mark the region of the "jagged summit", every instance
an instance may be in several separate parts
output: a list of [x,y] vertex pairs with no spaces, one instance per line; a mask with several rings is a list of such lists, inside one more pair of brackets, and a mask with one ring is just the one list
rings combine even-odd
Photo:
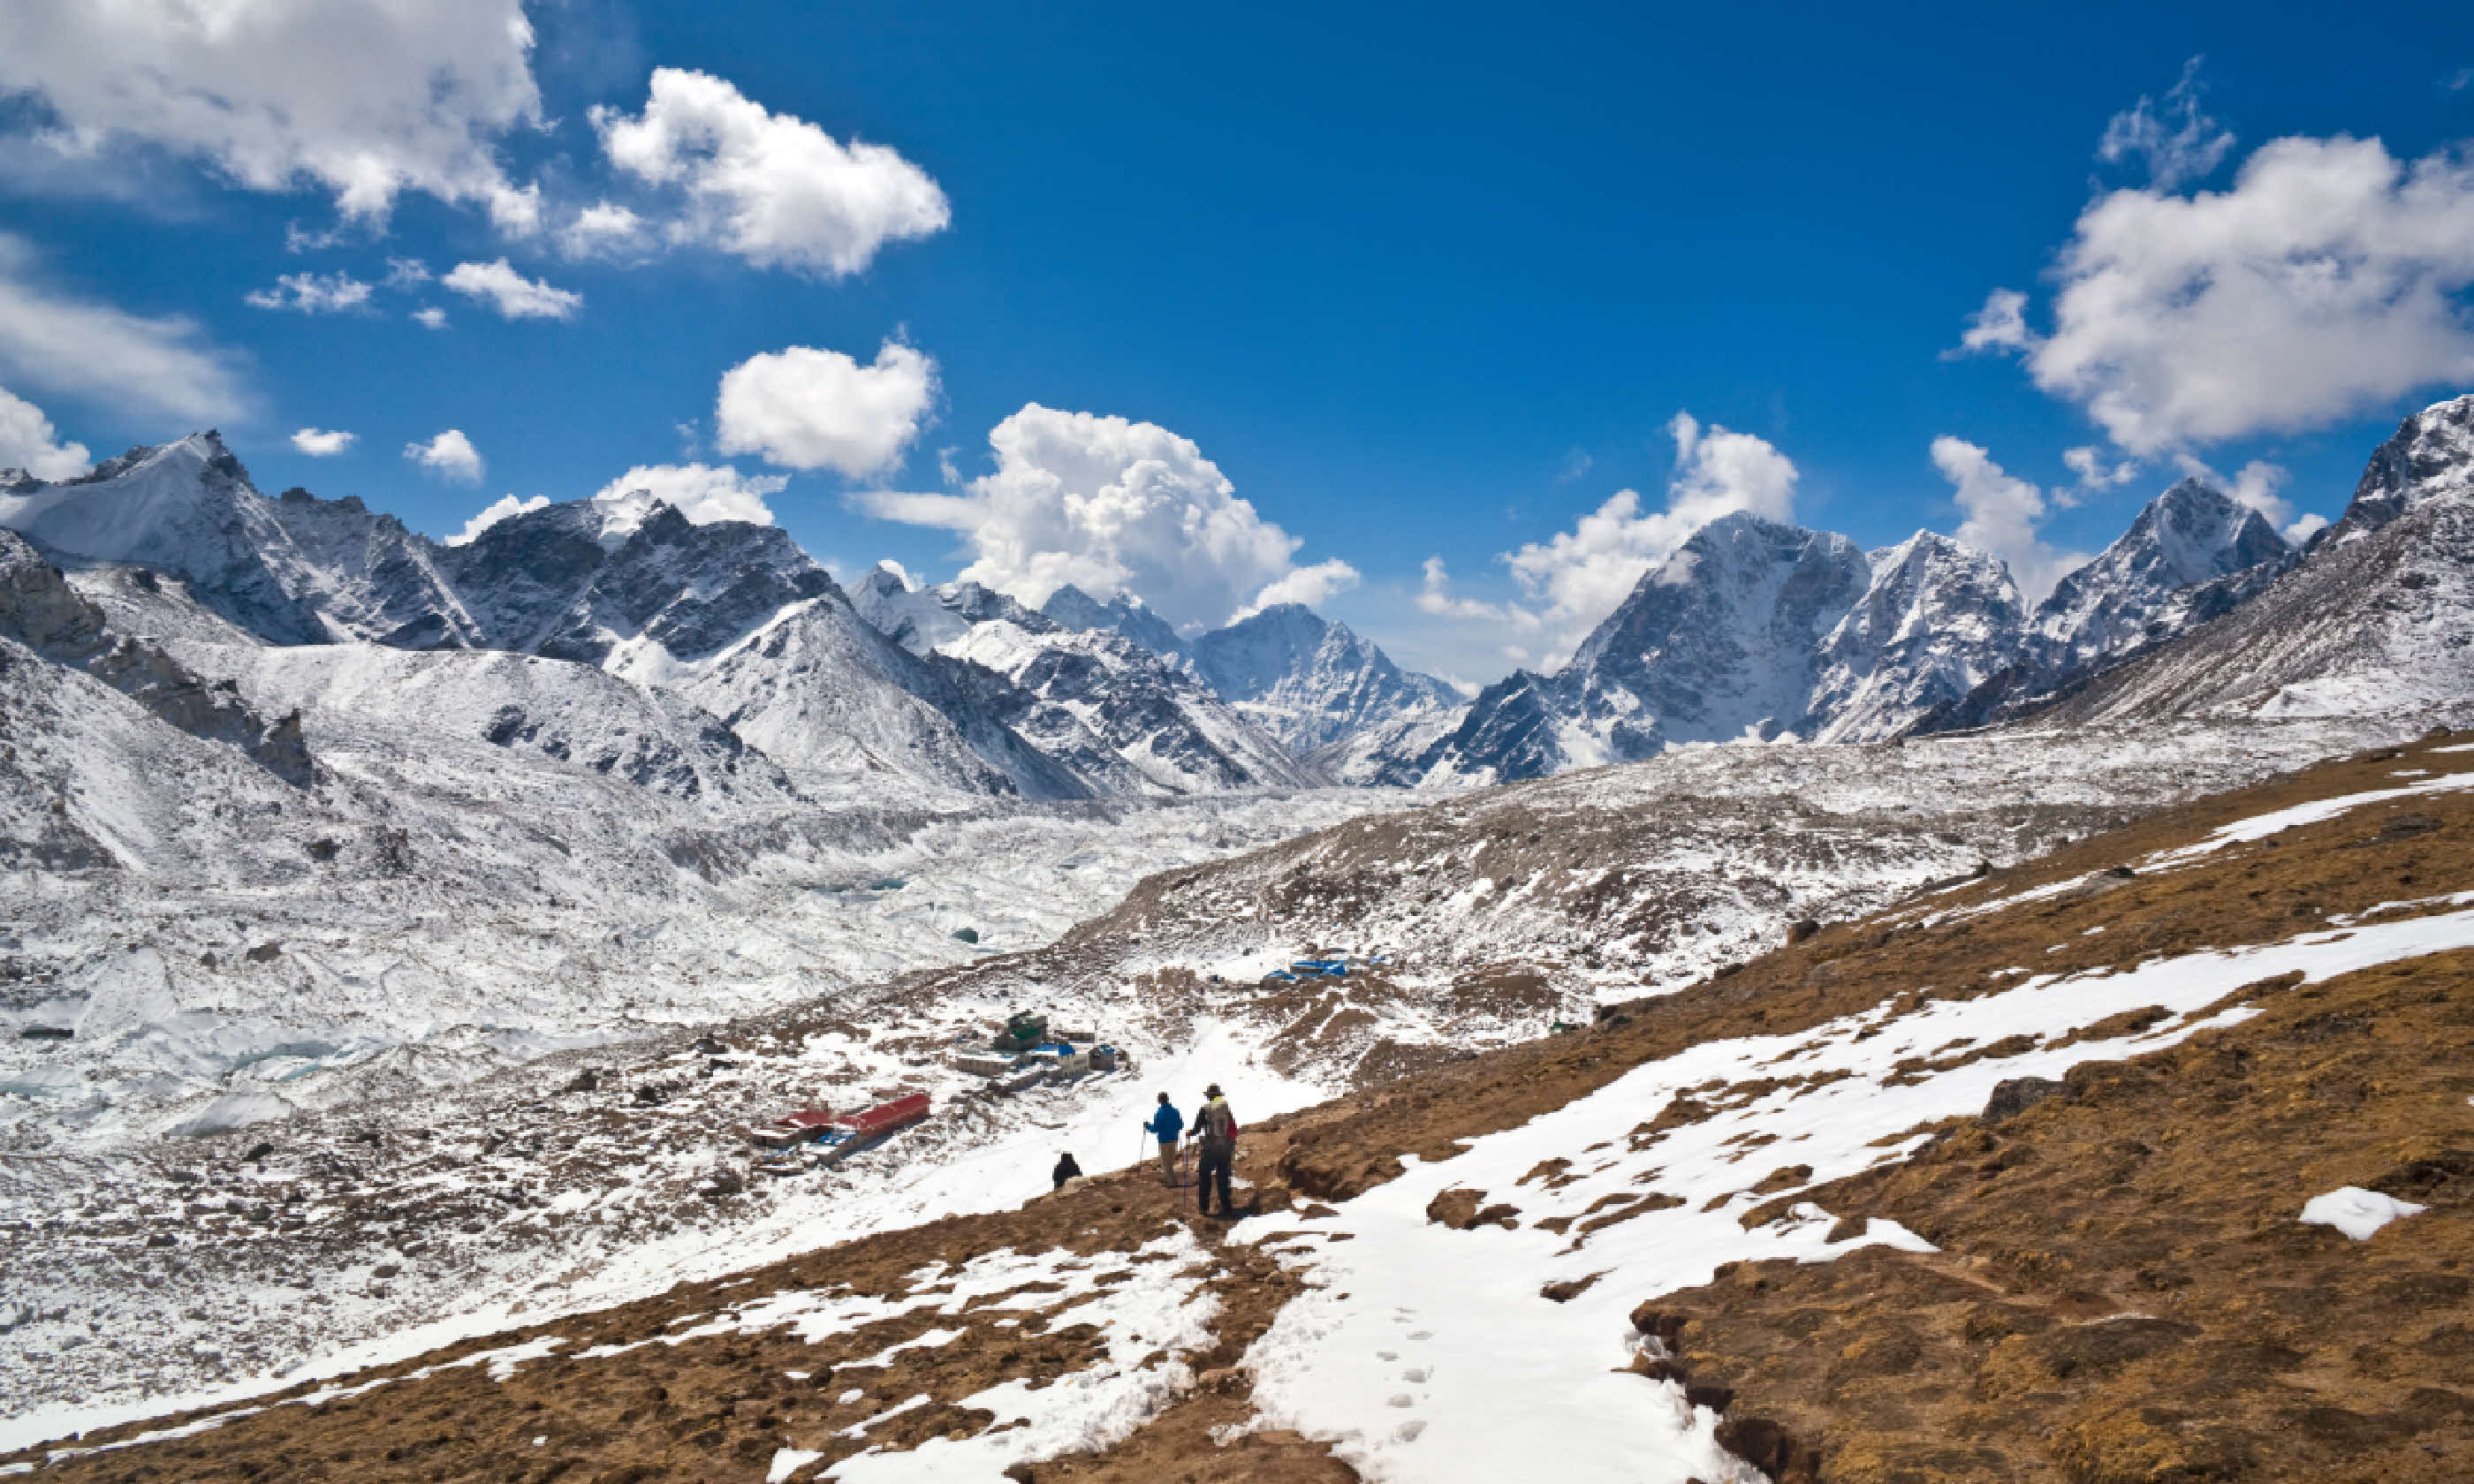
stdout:
[[0,521],[64,557],[140,565],[182,577],[206,608],[271,642],[291,644],[380,638],[408,624],[426,624],[442,642],[471,642],[470,626],[440,566],[441,548],[356,500],[326,501],[306,494],[274,500],[259,494],[241,463],[211,430],[161,445],[133,448],[75,480],[16,486],[0,497]]
[[1807,710],[1814,741],[1871,739],[1899,732],[1935,706],[1964,697],[2014,659],[2023,621],[2022,598],[2005,565],[1997,559],[1937,533],[1920,531],[1904,542],[1868,555],[1871,581],[1863,595],[1823,640],[1818,654],[1819,673]]
[[2292,548],[2262,515],[2200,481],[2186,477],[2144,507],[2127,531],[2094,560],[2066,576],[2032,616],[2028,643],[2037,680],[2048,683],[2187,629],[2214,613],[2194,616],[2176,611],[2175,595],[2237,573],[2260,573],[2260,586],[2290,560]]
[[1516,673],[1484,691],[1449,736],[1378,760],[1374,773],[1386,781],[1471,783],[1537,777],[1565,768],[1642,758],[1670,744],[1755,737],[1854,742],[1982,725],[2239,608],[2287,570],[2296,553],[2262,515],[2203,483],[2186,478],[2148,502],[2122,537],[2068,577],[2030,612],[2000,560],[1929,531],[1868,555],[1844,539],[1735,513],[1705,526],[1650,573],[1553,676]]
[[1067,629],[1114,631],[1164,658],[1176,658],[1187,648],[1175,630],[1148,607],[1139,596],[1122,591],[1104,604],[1071,583],[1056,589],[1040,608],[1045,615]]
[[1482,692],[1458,729],[1413,765],[1419,778],[1496,781],[1648,756],[1676,742],[1710,742],[1787,734],[1804,724],[1819,672],[1821,644],[1869,589],[1868,560],[1852,540],[1738,512],[1706,525],[1637,583],[1629,596],[1581,645],[1568,664],[1547,678],[1518,672]]
[[2422,500],[2446,492],[2474,488],[2474,394],[2436,403],[2402,420],[2397,432],[2374,451],[2344,515],[2324,537],[2329,540],[2384,526]]
[[1341,623],[1327,620],[1300,604],[1269,607],[1228,627],[1200,635],[1191,645],[1193,667],[1207,684],[1295,752],[1304,754],[1340,744],[1370,730],[1439,715],[1461,700],[1451,686],[1432,677],[1401,671],[1381,650]]

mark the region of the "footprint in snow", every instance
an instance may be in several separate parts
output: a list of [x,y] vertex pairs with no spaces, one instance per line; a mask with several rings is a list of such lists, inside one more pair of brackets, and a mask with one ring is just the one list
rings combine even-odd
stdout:
[[1413,1383],[1422,1384],[1428,1380],[1432,1371],[1426,1368],[1412,1368],[1402,1372],[1402,1378]]
[[1389,1351],[1382,1351],[1377,1352],[1378,1358],[1387,1362],[1394,1361],[1398,1358],[1397,1352]]
[[1407,1408],[1414,1404],[1414,1399],[1408,1394],[1396,1394],[1388,1400],[1387,1405],[1396,1408]]
[[1416,1441],[1428,1424],[1422,1421],[1411,1421],[1403,1424],[1395,1430],[1395,1439],[1402,1444]]
[[1411,1341],[1424,1341],[1432,1338],[1432,1331],[1419,1330],[1411,1333],[1408,1337]]

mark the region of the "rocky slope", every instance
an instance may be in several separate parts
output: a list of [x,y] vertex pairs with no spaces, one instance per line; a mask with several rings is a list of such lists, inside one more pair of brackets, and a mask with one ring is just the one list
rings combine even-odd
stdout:
[[[1676,993],[1611,1005],[1583,1030],[1426,1068],[1319,1108],[1245,1113],[1246,1221],[1201,1224],[1144,1173],[834,1244],[837,1228],[621,1305],[555,1314],[377,1365],[0,1457],[66,1477],[466,1477],[1448,1479],[1553,1473],[1568,1479],[2456,1479],[2474,1462],[2474,1375],[2463,1352],[2474,1204],[2462,1041],[2474,795],[2462,743],[2439,737],[2184,805],[2038,860],[1833,925]],[[302,1223],[376,1222],[411,1250],[355,1281],[378,1288],[476,1260],[439,1200],[482,1212],[526,1135],[463,1152],[465,1179],[338,1202],[319,1183],[405,1175],[449,1151],[399,1147],[195,1161],[179,1246],[137,1247],[161,1200],[146,1185],[39,1233],[95,1263],[146,1263],[170,1283],[242,1244],[253,1199]],[[967,1125],[1054,1121],[1057,1105],[966,1099],[915,1136],[913,1188]],[[795,1056],[788,1020],[740,1037],[706,1085]],[[621,1213],[552,1199],[531,1217],[582,1245]],[[43,1314],[25,1333],[56,1356],[62,1322]],[[753,1195],[724,1189],[691,1199],[719,1211]],[[626,1118],[602,1114],[593,1138],[623,1137]]]
[[2024,725],[2049,731],[2098,720],[2120,725],[2163,716],[2311,716],[2417,709],[2449,718],[2462,716],[2474,681],[2474,396],[2411,418],[2375,457],[2343,518],[2315,539],[2308,558],[2243,605],[2143,658],[2097,678]]
[[[2244,606],[2294,562],[2295,554],[2261,515],[2195,480],[2182,480],[2146,506],[2126,533],[2028,611],[1999,561],[1927,531],[1885,550],[1862,555],[1843,539],[1734,514],[1706,527],[1651,573],[1553,676],[1517,672],[1484,690],[1444,736],[1407,734],[1356,768],[1365,777],[1403,785],[1509,780],[1649,755],[1669,745],[1750,735],[1840,742],[1967,729],[2023,713],[2061,691]],[[2422,450],[2425,462],[2450,469],[2453,444],[2440,438]]]
[[1450,686],[1432,677],[1401,671],[1381,650],[1341,624],[1326,620],[1299,604],[1275,605],[1227,627],[1200,635],[1189,646],[1193,670],[1218,694],[1298,754],[1308,754],[1346,745],[1369,730],[1439,720],[1462,699]]
[[943,646],[938,653],[979,667],[1007,682],[1014,694],[989,697],[1010,727],[1044,749],[1087,754],[1091,738],[1133,771],[1147,791],[1184,793],[1265,786],[1308,787],[1325,781],[1199,681],[1113,631],[1067,631],[1038,619],[1039,628],[1027,627],[1011,617],[988,617]]
[[1071,584],[1057,588],[1041,607],[1042,614],[1066,629],[1079,631],[1112,631],[1175,663],[1190,647],[1137,596],[1121,592],[1104,605]]
[[45,660],[75,668],[135,701],[151,716],[191,735],[230,745],[288,783],[303,787],[315,778],[315,765],[304,746],[298,710],[270,721],[228,684],[210,685],[158,645],[112,632],[103,609],[72,588],[61,572],[43,560],[16,534],[0,528],[0,638],[24,648],[12,664]]

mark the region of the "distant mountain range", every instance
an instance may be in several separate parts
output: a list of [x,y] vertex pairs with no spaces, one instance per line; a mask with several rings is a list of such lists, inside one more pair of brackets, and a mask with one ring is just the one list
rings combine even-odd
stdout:
[[2474,542],[2459,536],[2474,514],[2474,395],[2437,404],[2412,417],[2374,455],[2344,518],[2295,549],[2257,512],[2195,479],[2179,481],[2147,505],[2122,536],[2029,609],[2001,562],[1931,532],[1868,554],[1844,538],[1735,514],[1707,525],[1639,582],[1621,606],[1551,675],[1517,672],[1487,687],[1445,730],[1378,753],[1358,767],[1361,780],[1413,786],[1501,782],[1644,757],[1676,744],[1788,738],[1847,743],[1943,732],[2034,717],[2113,719],[2230,707],[2259,714],[2362,714],[2462,701],[2474,694]]
[[[2375,454],[2344,519],[2297,551],[2257,513],[2198,480],[2181,480],[2147,505],[2121,538],[2031,608],[1999,560],[1928,531],[1869,554],[1843,537],[1734,514],[1693,533],[1551,675],[1516,671],[1467,701],[1443,681],[1403,670],[1362,636],[1298,605],[1275,605],[1216,631],[1181,636],[1137,597],[1057,588],[1038,610],[970,582],[923,587],[887,565],[844,588],[779,529],[727,521],[699,524],[646,495],[554,504],[502,519],[460,546],[436,543],[352,497],[264,496],[214,432],[134,450],[63,483],[0,470],[0,522],[33,542],[10,561],[58,562],[131,641],[180,640],[181,687],[256,676],[267,697],[231,697],[212,726],[263,750],[274,688],[316,709],[302,676],[345,670],[248,658],[237,651],[368,645],[407,652],[495,651],[584,667],[662,698],[650,706],[595,702],[582,711],[621,732],[596,738],[541,726],[519,700],[440,706],[440,716],[473,717],[500,746],[558,746],[556,756],[701,758],[662,776],[740,788],[774,773],[792,793],[1072,799],[1349,784],[1467,786],[1644,757],[1677,744],[1754,740],[1873,741],[2035,716],[2117,716],[2195,706],[2263,709],[2387,706],[2466,691],[2465,644],[2448,640],[2472,611],[2459,530],[2474,491],[2474,396],[2417,413]],[[489,668],[406,661],[426,684],[505,688]]]
[[[82,479],[54,483],[0,472],[0,518],[93,586],[110,569],[158,573],[145,624],[224,643],[281,648],[365,644],[414,652],[495,650],[591,667],[685,703],[813,795],[856,787],[1054,799],[1319,786],[1330,780],[1313,752],[1407,713],[1437,714],[1458,698],[1441,681],[1402,674],[1378,649],[1298,607],[1273,610],[1188,645],[1135,599],[1103,605],[1069,586],[1042,613],[974,584],[919,590],[882,567],[846,592],[781,530],[740,522],[692,523],[671,506],[645,499],[579,500],[502,518],[461,546],[433,542],[354,498],[327,501],[297,489],[267,499],[213,432],[111,459]],[[521,720],[500,730],[517,744],[533,734]],[[624,739],[607,739],[589,753],[625,752]],[[224,668],[260,672],[259,662],[234,658]]]

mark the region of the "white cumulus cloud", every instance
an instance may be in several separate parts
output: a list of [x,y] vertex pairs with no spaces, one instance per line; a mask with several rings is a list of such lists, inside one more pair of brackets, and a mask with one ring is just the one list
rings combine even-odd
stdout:
[[357,443],[357,435],[349,431],[335,430],[322,430],[312,427],[303,427],[292,434],[290,441],[297,450],[311,457],[328,457],[346,452]]
[[56,292],[35,278],[33,251],[20,239],[0,231],[0,375],[50,391],[97,398],[124,411],[135,411],[200,426],[226,419],[245,410],[248,400],[230,356],[206,344],[195,323],[179,317],[147,318]]
[[645,219],[627,206],[604,201],[585,208],[557,231],[559,247],[570,257],[625,254],[643,246],[651,231]]
[[502,520],[546,507],[551,502],[546,495],[537,494],[527,499],[521,499],[509,492],[472,516],[460,533],[446,539],[445,545],[455,546],[469,544],[487,529]]
[[108,165],[111,152],[152,149],[202,161],[226,180],[254,191],[283,192],[308,186],[330,192],[345,218],[377,221],[406,190],[484,206],[504,229],[522,229],[538,212],[538,194],[511,183],[495,153],[494,142],[512,130],[540,124],[542,103],[529,66],[534,34],[518,0],[12,0],[0,9],[0,93],[27,94],[39,105],[26,147]]
[[245,302],[255,307],[275,310],[290,310],[307,314],[347,311],[364,306],[372,296],[374,286],[342,273],[322,275],[307,272],[279,275],[275,288],[255,290],[244,296]]
[[2169,192],[2211,174],[2233,149],[2236,136],[2218,121],[2204,113],[2199,106],[2197,74],[2202,59],[2192,58],[2160,107],[2143,95],[2133,108],[2113,116],[2098,145],[2098,158],[2112,164],[2135,158],[2144,165],[2152,187]]
[[1194,443],[1157,425],[1115,417],[1059,411],[1032,403],[1005,419],[989,435],[997,467],[957,494],[878,491],[853,496],[861,508],[877,516],[959,531],[977,557],[959,575],[1036,606],[1069,583],[1104,601],[1120,591],[1139,595],[1168,622],[1185,632],[1216,626],[1273,602],[1315,600],[1356,581],[1355,570],[1334,561],[1300,569],[1291,561],[1301,540],[1263,517]]
[[2340,137],[2275,139],[2247,156],[2228,190],[2184,195],[2155,188],[2116,190],[2091,203],[2057,259],[2050,335],[2031,330],[2017,291],[1997,290],[1965,332],[1963,349],[2018,351],[2037,387],[2084,409],[2122,449],[2146,459],[2249,435],[2308,430],[2374,409],[2421,387],[2474,380],[2474,324],[2462,297],[2474,278],[2474,158],[2447,150],[2408,163],[2392,157],[2379,140]]
[[[1538,630],[1542,623],[1539,613],[1516,604],[1497,604],[1454,593],[1445,560],[1439,554],[1429,556],[1422,564],[1420,588],[1415,599],[1419,610],[1433,616],[1503,625],[1525,632]],[[1526,658],[1527,652],[1524,647],[1516,658]]]
[[85,473],[92,462],[87,448],[83,443],[60,442],[55,425],[38,407],[0,388],[0,469],[21,469],[40,479],[62,480]]
[[541,280],[527,279],[502,257],[491,263],[468,262],[459,264],[440,280],[444,287],[485,302],[506,319],[546,318],[563,320],[570,318],[583,306],[583,295],[554,287]]
[[434,330],[445,328],[449,322],[444,310],[435,306],[425,306],[411,312],[410,318],[427,328]]
[[682,465],[637,466],[611,481],[594,495],[617,523],[632,529],[656,503],[669,504],[694,524],[735,520],[769,526],[775,519],[765,500],[788,485],[787,476],[743,474],[733,467],[691,463]]
[[867,367],[842,352],[799,346],[754,356],[724,373],[719,386],[716,416],[716,448],[724,455],[756,453],[773,464],[799,469],[832,468],[856,479],[893,466],[916,436],[933,404],[938,387],[934,359],[907,345],[887,340]]
[[951,211],[944,193],[927,174],[890,148],[855,140],[846,144],[794,115],[771,112],[725,80],[702,72],[665,67],[651,73],[648,101],[640,115],[598,107],[590,114],[613,166],[649,186],[680,193],[684,208],[664,229],[672,243],[708,245],[761,266],[783,266],[830,277],[861,271],[885,243],[931,235],[948,226]]
[[2093,491],[2115,487],[2126,483],[2137,475],[2140,467],[2135,461],[2108,459],[2101,448],[2091,444],[2067,448],[2062,458],[2083,489]]
[[403,450],[403,457],[442,476],[465,482],[478,482],[484,471],[484,462],[475,447],[461,430],[449,428],[428,441],[407,443]]
[[1663,509],[1648,511],[1637,491],[1622,489],[1565,531],[1502,557],[1527,596],[1545,605],[1539,616],[1552,635],[1548,653],[1560,658],[1618,606],[1648,570],[1665,561],[1695,531],[1723,515],[1743,511],[1773,520],[1791,520],[1798,472],[1792,461],[1763,439],[1712,424],[1706,428],[1686,412],[1679,412],[1667,426],[1678,452]]
[[1270,583],[1234,617],[1243,618],[1267,608],[1292,603],[1315,609],[1336,594],[1357,586],[1362,576],[1350,563],[1339,559],[1329,559],[1312,565],[1295,568]]
[[2050,593],[2061,578],[2089,560],[2086,554],[2058,550],[2046,541],[2038,528],[2048,513],[2044,496],[2037,485],[2008,474],[1982,447],[1953,436],[1937,437],[1930,445],[1931,461],[1951,484],[1964,518],[1954,536],[1959,541],[2004,561],[2024,599],[2032,605]]

